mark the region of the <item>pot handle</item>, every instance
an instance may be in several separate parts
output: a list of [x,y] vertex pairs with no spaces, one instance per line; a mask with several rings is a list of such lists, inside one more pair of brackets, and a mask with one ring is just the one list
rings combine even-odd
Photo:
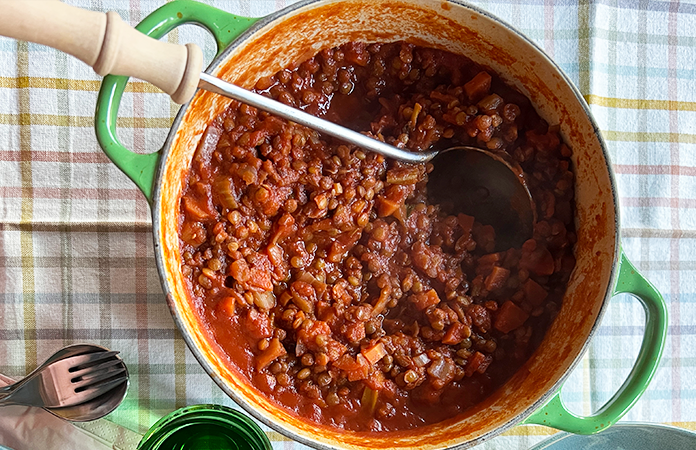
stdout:
[[640,275],[621,250],[619,261],[619,274],[613,294],[628,293],[634,295],[643,305],[646,315],[646,325],[641,348],[636,361],[626,380],[612,398],[595,413],[586,417],[579,416],[569,411],[563,403],[560,390],[556,394],[548,403],[530,416],[522,423],[543,425],[576,434],[588,435],[596,433],[616,423],[636,402],[645,391],[654,375],[660,361],[665,342],[668,323],[666,306],[661,295],[650,282]]
[[[128,80],[126,76],[107,75],[102,82],[96,106],[95,119],[95,130],[98,141],[102,149],[115,165],[131,179],[143,193],[149,202],[152,202],[154,180],[161,154],[161,151],[145,154],[134,153],[125,147],[118,138],[116,129],[119,106]],[[177,27],[189,23],[201,25],[212,34],[216,42],[218,55],[235,39],[257,21],[257,18],[250,18],[234,15],[204,4],[189,0],[175,0],[154,11],[134,28],[148,36],[158,39]]]

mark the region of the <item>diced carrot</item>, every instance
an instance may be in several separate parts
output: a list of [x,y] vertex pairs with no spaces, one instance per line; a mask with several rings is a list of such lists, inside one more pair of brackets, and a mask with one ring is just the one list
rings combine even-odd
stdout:
[[502,257],[502,253],[500,252],[496,252],[498,253],[492,253],[484,255],[481,256],[478,260],[478,264],[481,265],[491,265],[501,261]]
[[471,80],[464,85],[464,89],[468,97],[472,100],[479,99],[489,91],[491,84],[492,79],[490,75],[486,71],[481,71]]
[[377,197],[377,209],[379,217],[385,217],[391,215],[399,209],[399,204],[392,201],[392,200],[382,197]]
[[555,262],[553,257],[548,249],[542,246],[537,245],[532,251],[525,251],[523,246],[520,262],[520,267],[528,270],[540,276],[547,276],[553,274],[555,270]]
[[491,272],[485,280],[485,286],[486,290],[491,291],[498,289],[504,286],[509,276],[510,272],[509,270],[499,266],[494,266]]
[[460,213],[457,217],[458,222],[464,233],[466,235],[470,234],[472,230],[475,221],[474,217]]
[[471,329],[466,325],[460,322],[456,322],[449,327],[442,340],[443,344],[451,345],[455,345],[467,338],[471,335]]
[[523,290],[525,294],[527,301],[532,305],[536,307],[540,306],[544,301],[548,295],[547,291],[543,287],[533,280],[530,277],[523,286]]
[[373,365],[382,359],[387,353],[386,349],[383,343],[379,342],[379,343],[363,350],[361,352],[366,359],[367,359],[369,363]]
[[261,354],[257,356],[256,361],[257,362],[256,367],[257,371],[260,371],[272,363],[276,359],[281,356],[285,355],[287,352],[286,350],[278,338],[273,338],[270,342],[269,346]]
[[508,333],[520,327],[528,319],[529,315],[518,306],[511,301],[506,301],[500,308],[496,316],[494,323],[494,327],[503,333]]
[[419,293],[412,296],[411,298],[416,308],[420,311],[424,310],[430,306],[436,305],[441,301],[437,293],[434,289],[430,289],[430,290],[424,293]]
[[476,269],[476,274],[486,276],[491,273],[495,265],[502,261],[503,257],[503,253],[490,253],[482,256],[478,259]]
[[465,375],[469,377],[473,375],[476,372],[483,374],[492,361],[492,357],[483,354],[483,353],[476,351],[468,359],[467,364],[465,370]]
[[199,221],[208,221],[214,219],[215,215],[210,211],[211,208],[206,204],[206,200],[201,200],[197,201],[192,198],[188,196],[184,196],[182,199],[183,208],[189,215],[192,218]]
[[233,317],[234,315],[237,301],[235,297],[229,296],[221,299],[217,306],[217,311],[223,315],[229,317]]

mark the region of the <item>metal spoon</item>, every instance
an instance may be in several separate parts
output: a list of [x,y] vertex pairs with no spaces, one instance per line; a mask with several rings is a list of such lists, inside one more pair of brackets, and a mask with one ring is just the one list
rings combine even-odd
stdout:
[[477,147],[437,145],[442,149],[433,148],[423,152],[413,152],[395,147],[373,138],[320,118],[272,99],[247,90],[205,73],[201,73],[199,87],[208,91],[223,95],[357,146],[403,162],[412,163],[424,163],[432,161],[434,169],[429,175],[427,188],[430,201],[449,205],[450,214],[464,213],[474,217],[483,224],[492,225],[496,232],[496,251],[503,251],[513,247],[519,247],[532,236],[533,226],[536,221],[536,209],[521,168],[506,160],[502,156]]
[[[58,417],[67,420],[77,422],[84,422],[98,419],[112,412],[124,399],[128,388],[128,374],[126,366],[117,356],[111,357],[119,360],[121,368],[125,371],[126,380],[104,394],[79,404],[60,408],[42,408]],[[88,344],[78,344],[65,347],[59,350],[23,379],[13,385],[0,388],[0,393],[6,393],[20,388],[43,371],[48,366],[58,361],[75,356],[99,352],[109,352],[105,347]]]
[[[470,188],[462,179],[477,175],[475,191],[480,194],[493,193],[486,202],[457,202],[458,206],[472,205],[472,209],[461,211],[493,226],[500,242],[498,249],[504,249],[506,245],[518,246],[532,234],[535,211],[533,202],[520,171],[510,170],[511,166],[484,150],[468,147],[412,152],[400,149],[221,80],[201,71],[203,63],[202,51],[194,43],[183,46],[157,41],[138,32],[123,22],[115,11],[104,14],[84,10],[53,1],[37,0],[28,3],[4,0],[0,0],[4,20],[0,21],[0,34],[51,46],[74,56],[89,64],[100,75],[112,74],[133,76],[150,82],[169,94],[176,103],[184,103],[191,99],[197,87],[232,98],[368,150],[405,162],[422,163],[432,160],[438,170],[429,178],[437,179],[442,161],[433,159],[440,154],[447,154],[445,173],[456,183],[444,182],[449,188],[449,197],[461,196],[472,197],[469,193],[459,190]],[[510,229],[519,231],[514,239],[506,237],[504,246],[501,238],[508,235]],[[497,212],[509,213],[503,220]]]

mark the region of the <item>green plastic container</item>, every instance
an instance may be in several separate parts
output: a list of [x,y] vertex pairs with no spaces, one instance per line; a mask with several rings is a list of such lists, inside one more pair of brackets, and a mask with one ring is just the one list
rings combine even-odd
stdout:
[[164,417],[152,426],[138,445],[139,450],[271,450],[271,445],[266,435],[252,419],[237,411],[221,405],[205,404],[186,407],[175,411]]

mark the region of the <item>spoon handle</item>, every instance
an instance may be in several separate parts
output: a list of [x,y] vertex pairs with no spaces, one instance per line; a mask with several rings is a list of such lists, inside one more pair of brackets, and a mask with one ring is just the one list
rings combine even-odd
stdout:
[[166,92],[177,103],[186,103],[195,92],[203,62],[202,52],[196,44],[178,45],[159,41],[146,36],[123,22],[116,12],[102,13],[76,8],[54,0],[34,0],[30,1],[0,0],[2,15],[0,22],[0,35],[45,45],[72,55],[89,65],[100,75],[110,74],[132,76],[149,82]]
[[411,163],[422,163],[431,160],[437,153],[436,151],[416,152],[400,149],[378,140],[307,113],[301,110],[284,104],[278,101],[247,90],[222,80],[204,72],[200,76],[199,88],[235,99],[249,105],[302,125],[338,139],[355,145],[361,148],[373,151],[384,156]]
[[144,35],[123,22],[116,12],[99,13],[70,6],[54,0],[34,0],[27,2],[12,0],[0,0],[2,15],[0,22],[0,35],[46,45],[72,55],[89,65],[100,75],[110,74],[132,76],[151,83],[170,95],[173,101],[184,104],[194,95],[197,86],[207,90],[233,98],[365,149],[374,151],[384,156],[412,163],[428,162],[437,152],[412,152],[401,149],[316,117],[277,101],[246,90],[201,72],[203,57],[200,49],[196,44],[177,45],[159,41]]
[[0,389],[0,406],[3,406],[8,405],[13,403],[8,401],[4,401],[13,394],[15,389],[16,388],[18,383],[16,383],[9,385],[5,386]]

